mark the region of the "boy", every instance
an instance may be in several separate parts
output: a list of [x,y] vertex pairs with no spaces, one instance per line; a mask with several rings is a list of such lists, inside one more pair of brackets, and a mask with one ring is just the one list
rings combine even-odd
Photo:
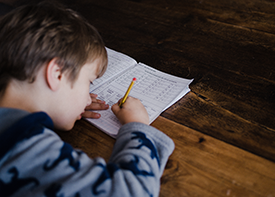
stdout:
[[148,126],[148,114],[139,100],[129,97],[121,109],[116,103],[111,108],[123,125],[120,130],[110,160],[107,164],[102,158],[91,159],[84,153],[78,150],[74,150],[69,144],[65,143],[53,132],[53,128],[67,130],[72,128],[75,122],[84,115],[97,118],[97,114],[90,114],[84,109],[106,109],[107,106],[89,95],[89,86],[92,81],[100,76],[105,72],[107,64],[107,56],[102,39],[94,28],[74,11],[47,3],[41,3],[37,5],[24,6],[14,10],[2,18],[0,22],[0,196],[65,196],[83,197],[94,196],[158,196],[161,176],[168,158],[174,148],[172,140],[155,128]]

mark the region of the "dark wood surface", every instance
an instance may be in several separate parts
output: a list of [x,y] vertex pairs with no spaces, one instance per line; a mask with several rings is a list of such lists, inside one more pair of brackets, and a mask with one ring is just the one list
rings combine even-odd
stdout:
[[[94,0],[58,0],[76,10],[88,19],[99,31],[105,42],[106,46],[129,55],[139,61],[163,71],[184,78],[195,79],[190,86],[191,92],[163,113],[152,125],[166,133],[176,142],[176,148],[169,160],[163,176],[160,196],[263,196],[270,197],[275,196],[275,24],[275,0],[207,0],[157,0],[114,0],[106,0],[102,1]],[[84,150],[90,157],[101,156],[107,160],[110,156],[114,140],[85,121],[81,120],[77,122],[73,130],[67,133],[59,132],[62,139],[69,142],[75,147]],[[11,1],[11,5],[16,6],[24,1]]]
[[89,20],[100,32],[107,46],[127,54],[140,61],[165,72],[182,77],[195,79],[191,86],[191,93],[186,97],[162,114],[162,116],[181,124],[271,160],[275,162],[275,51],[275,1],[269,1],[205,1],[201,0],[197,1],[114,1],[110,0],[100,1],[85,0],[87,1],[70,1],[69,6],[77,10]]

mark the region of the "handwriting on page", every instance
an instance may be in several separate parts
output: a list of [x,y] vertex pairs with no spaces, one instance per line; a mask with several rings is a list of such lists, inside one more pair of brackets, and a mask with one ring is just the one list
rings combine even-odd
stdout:
[[[142,64],[138,64],[118,77],[91,91],[99,96],[97,98],[103,100],[111,106],[124,96],[124,94],[132,80],[136,76],[137,80],[132,89],[129,95],[141,100],[147,111],[151,122],[174,100],[183,90],[190,81],[184,81],[180,78],[173,77],[173,79],[167,74],[148,67]],[[110,109],[106,111],[100,111],[102,118],[95,120],[90,120],[95,123],[101,121],[100,125],[104,122],[105,126],[112,127],[117,124],[118,128],[115,128],[116,132],[119,130],[120,125],[117,119]]]

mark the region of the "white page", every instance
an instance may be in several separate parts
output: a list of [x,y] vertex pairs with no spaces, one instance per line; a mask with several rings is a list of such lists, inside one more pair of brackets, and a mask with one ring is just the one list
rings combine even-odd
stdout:
[[116,75],[117,75],[131,67],[137,63],[134,59],[122,53],[120,53],[106,47],[108,58],[108,64],[107,69],[103,76],[93,81],[93,83],[90,87],[90,93],[91,91],[91,90],[96,88],[108,80],[109,80]]
[[[158,117],[161,112],[183,96],[189,91],[189,84],[193,81],[173,76],[142,64],[136,64],[133,68],[128,70],[120,76],[115,78],[107,83],[99,87],[92,90],[93,93],[98,94],[98,99],[104,100],[108,104],[111,106],[123,97],[129,85],[134,77],[137,79],[129,95],[134,97],[140,99],[147,111],[150,119],[150,123],[154,121]],[[89,121],[102,130],[112,136],[115,137],[121,125],[118,120],[110,109],[103,111],[96,111],[101,114],[101,119],[88,119]]]

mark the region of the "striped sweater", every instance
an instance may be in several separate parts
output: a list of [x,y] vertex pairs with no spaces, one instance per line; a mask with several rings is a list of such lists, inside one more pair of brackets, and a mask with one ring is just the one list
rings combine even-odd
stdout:
[[110,160],[106,163],[102,158],[89,158],[86,154],[79,150],[73,149],[71,145],[61,140],[53,131],[53,123],[50,117],[44,112],[30,113],[21,110],[5,108],[0,108],[0,196],[36,197],[64,197],[115,196],[119,197],[134,196],[158,196],[160,188],[160,179],[167,161],[174,148],[174,144],[172,140],[160,131],[150,126],[145,125],[141,123],[129,123],[121,127],[116,140]]

